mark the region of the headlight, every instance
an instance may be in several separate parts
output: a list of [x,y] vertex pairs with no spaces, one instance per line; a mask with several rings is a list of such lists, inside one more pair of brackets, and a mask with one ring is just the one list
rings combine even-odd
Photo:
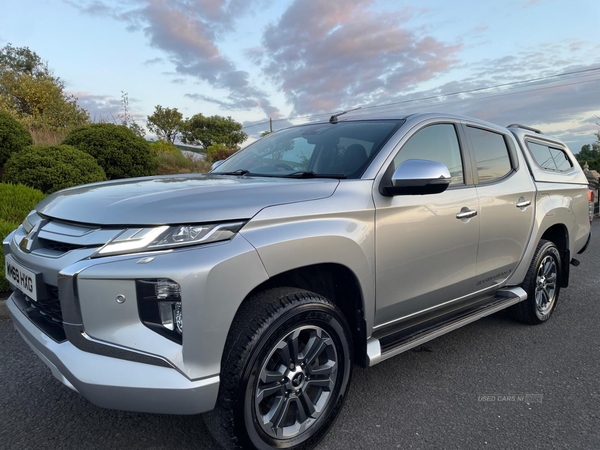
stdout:
[[205,224],[201,225],[193,224],[170,226],[163,226],[148,228],[131,228],[124,231],[101,248],[92,256],[96,257],[164,249],[229,240],[241,229],[245,222],[234,222],[215,224]]

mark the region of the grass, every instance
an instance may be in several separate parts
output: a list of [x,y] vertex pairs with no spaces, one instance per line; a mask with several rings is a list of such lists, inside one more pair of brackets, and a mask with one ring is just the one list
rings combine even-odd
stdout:
[[204,160],[196,160],[190,157],[185,156],[179,152],[175,153],[158,152],[156,157],[159,163],[156,173],[159,175],[176,174],[201,173],[205,173],[209,171],[212,164]]
[[63,141],[68,133],[67,130],[56,131],[54,130],[44,129],[30,128],[29,131],[31,135],[35,145],[60,145]]

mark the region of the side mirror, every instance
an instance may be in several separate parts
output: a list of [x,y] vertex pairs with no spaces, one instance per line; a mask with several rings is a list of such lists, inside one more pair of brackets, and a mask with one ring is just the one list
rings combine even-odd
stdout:
[[383,188],[384,194],[388,196],[403,195],[420,195],[440,193],[446,190],[451,181],[449,169],[443,164],[436,161],[412,159],[403,162],[397,167],[392,176],[391,181],[392,186],[387,186]]
[[222,164],[225,160],[221,160],[214,162],[211,166],[211,171],[214,170]]

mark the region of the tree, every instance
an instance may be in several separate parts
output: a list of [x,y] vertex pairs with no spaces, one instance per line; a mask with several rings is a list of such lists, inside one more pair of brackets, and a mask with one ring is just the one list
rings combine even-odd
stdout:
[[201,114],[196,114],[185,121],[185,126],[182,133],[182,141],[187,144],[200,145],[206,148],[216,144],[220,144],[225,146],[230,149],[237,149],[241,143],[247,139],[247,134],[241,131],[242,125],[234,120],[230,117],[223,117],[217,115],[206,117]]
[[576,158],[582,167],[587,163],[590,169],[593,170],[600,171],[600,132],[596,134],[597,140],[594,144],[587,144],[582,147],[579,153],[575,154]]
[[11,155],[34,143],[33,142],[31,135],[12,115],[5,111],[0,110],[0,168],[9,159]]
[[47,65],[37,54],[26,47],[16,48],[9,44],[0,50],[0,109],[8,111],[23,123],[31,128],[64,129],[84,124],[89,121],[89,114],[77,104],[77,98],[66,93],[63,81],[54,75]]
[[150,116],[147,116],[148,124],[148,129],[159,137],[169,142],[173,143],[181,131],[184,123],[182,113],[179,112],[177,108],[164,108],[160,105],[156,105],[154,113]]
[[13,47],[10,43],[0,50],[0,71],[9,70],[21,74],[26,74],[38,78],[47,78],[52,80],[57,84],[64,86],[59,78],[55,77],[51,69],[49,69],[47,62],[43,61],[37,54],[26,47]]

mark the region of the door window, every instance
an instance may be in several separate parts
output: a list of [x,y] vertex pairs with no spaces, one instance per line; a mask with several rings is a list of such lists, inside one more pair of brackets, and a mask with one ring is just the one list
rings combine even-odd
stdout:
[[410,159],[418,159],[434,161],[442,163],[449,169],[451,176],[451,185],[464,184],[463,166],[461,156],[459,143],[455,127],[451,124],[436,124],[427,127],[419,131],[408,140],[394,159],[394,170],[403,162]]
[[512,168],[507,145],[504,136],[501,134],[473,127],[467,126],[466,129],[474,151],[477,163],[477,168],[479,183],[486,183],[495,181],[502,178],[510,172]]

